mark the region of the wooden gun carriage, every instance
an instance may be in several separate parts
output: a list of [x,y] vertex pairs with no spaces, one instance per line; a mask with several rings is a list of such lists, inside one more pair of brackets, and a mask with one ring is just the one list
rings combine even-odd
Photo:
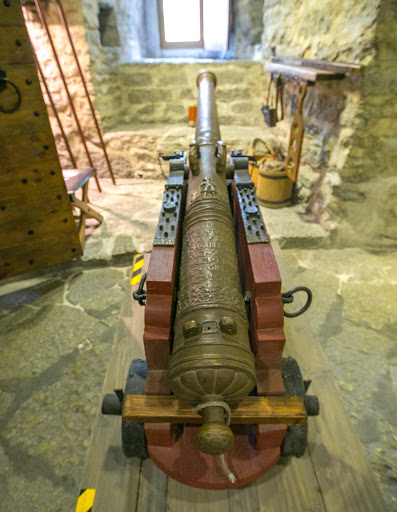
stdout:
[[[238,487],[252,482],[271,468],[282,455],[302,456],[306,448],[308,416],[318,414],[319,407],[317,397],[305,395],[310,381],[304,381],[295,359],[282,357],[285,340],[283,327],[284,310],[280,275],[248,170],[248,157],[239,152],[230,152],[228,162],[226,148],[220,137],[215,101],[216,78],[212,72],[202,71],[197,78],[199,93],[196,138],[190,145],[188,164],[185,152],[166,156],[170,167],[149,267],[133,297],[145,306],[144,342],[146,361],[133,360],[128,374],[126,388],[103,398],[102,413],[122,415],[122,443],[125,456],[150,457],[168,476],[194,487],[216,489]],[[290,293],[283,301],[292,302]],[[310,290],[308,294],[307,308],[311,299]]]

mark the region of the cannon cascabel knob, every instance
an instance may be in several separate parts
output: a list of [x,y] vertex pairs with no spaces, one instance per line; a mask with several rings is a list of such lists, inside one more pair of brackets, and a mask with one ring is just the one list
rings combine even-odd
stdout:
[[215,456],[220,455],[232,449],[234,442],[234,436],[229,426],[224,423],[218,422],[210,422],[202,425],[195,438],[195,445],[197,449],[204,453]]

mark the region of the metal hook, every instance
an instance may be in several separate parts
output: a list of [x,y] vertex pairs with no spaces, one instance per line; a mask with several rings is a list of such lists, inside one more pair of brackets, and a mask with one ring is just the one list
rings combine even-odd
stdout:
[[299,316],[305,312],[310,307],[312,300],[312,294],[311,290],[307,287],[303,286],[299,286],[281,294],[282,300],[284,305],[285,304],[291,303],[295,300],[293,296],[296,292],[303,291],[307,294],[307,300],[304,306],[299,310],[295,312],[289,313],[284,310],[284,316],[289,318],[293,318]]
[[146,290],[143,289],[146,279],[148,273],[144,273],[141,278],[138,288],[138,289],[133,292],[133,296],[134,300],[137,300],[140,305],[143,306],[146,304],[146,300],[147,294]]
[[[9,84],[14,88],[17,95],[17,100],[14,106],[10,108],[7,109],[1,105],[0,106],[0,112],[7,114],[13,113],[14,112],[20,108],[22,101],[22,97],[20,92],[17,86],[10,80],[4,76],[0,76],[0,82],[4,82],[6,83],[4,89],[8,83]],[[4,90],[3,87],[2,90]]]

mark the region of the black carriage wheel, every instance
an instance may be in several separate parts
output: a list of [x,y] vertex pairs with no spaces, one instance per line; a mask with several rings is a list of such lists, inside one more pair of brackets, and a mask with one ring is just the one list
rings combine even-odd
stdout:
[[[146,446],[146,442],[143,423],[130,423],[122,420],[121,430],[122,444],[122,448],[124,455],[128,458],[137,457],[141,459],[144,459],[148,457]],[[125,390],[125,396],[129,394],[137,394],[141,395],[145,393],[146,378],[148,373],[146,361],[139,359],[135,359],[131,364],[128,373]]]
[[[304,455],[307,444],[308,424],[307,420],[302,424],[289,425],[282,444],[281,447],[281,456],[294,456],[299,458]],[[305,396],[305,386],[299,366],[295,359],[288,357],[282,359],[281,369],[285,390],[287,396]]]

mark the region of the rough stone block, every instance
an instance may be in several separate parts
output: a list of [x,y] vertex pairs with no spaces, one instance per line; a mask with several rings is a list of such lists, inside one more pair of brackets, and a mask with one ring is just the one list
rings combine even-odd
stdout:
[[188,109],[179,104],[166,104],[164,110],[163,121],[169,123],[174,123],[187,122],[188,114]]
[[98,270],[91,270],[76,276],[72,281],[69,286],[67,298],[72,304],[82,303],[89,300],[94,299],[100,300],[103,296],[105,291],[114,286],[115,282],[123,278],[123,273],[116,269],[102,269]]
[[242,102],[231,103],[231,111],[234,113],[241,114],[250,112],[252,109],[252,102],[246,101]]
[[311,189],[314,184],[316,183],[319,178],[319,173],[314,171],[314,169],[309,165],[305,164],[300,166],[299,171],[298,180],[305,188],[310,189]]
[[196,99],[196,95],[194,93],[193,89],[189,88],[185,88],[180,91],[179,96],[181,99],[185,99],[192,100]]
[[153,79],[152,75],[150,73],[138,72],[137,73],[125,74],[121,75],[121,84],[124,86],[148,86],[152,85]]
[[177,68],[171,72],[167,71],[160,72],[156,78],[159,86],[164,87],[179,87],[177,88],[185,87],[189,84],[183,68]]
[[143,103],[162,102],[165,100],[170,100],[171,93],[167,90],[155,89],[147,89],[141,88],[139,89],[135,89],[128,92],[128,100],[133,104]]
[[252,92],[249,88],[245,87],[245,83],[239,86],[241,87],[219,87],[216,91],[216,95],[217,101],[229,101],[240,100],[245,99],[251,97]]
[[217,79],[219,84],[225,84],[223,85],[230,84],[243,83],[248,72],[247,70],[242,70],[238,68],[233,68],[231,65],[231,69],[220,69],[216,71]]

